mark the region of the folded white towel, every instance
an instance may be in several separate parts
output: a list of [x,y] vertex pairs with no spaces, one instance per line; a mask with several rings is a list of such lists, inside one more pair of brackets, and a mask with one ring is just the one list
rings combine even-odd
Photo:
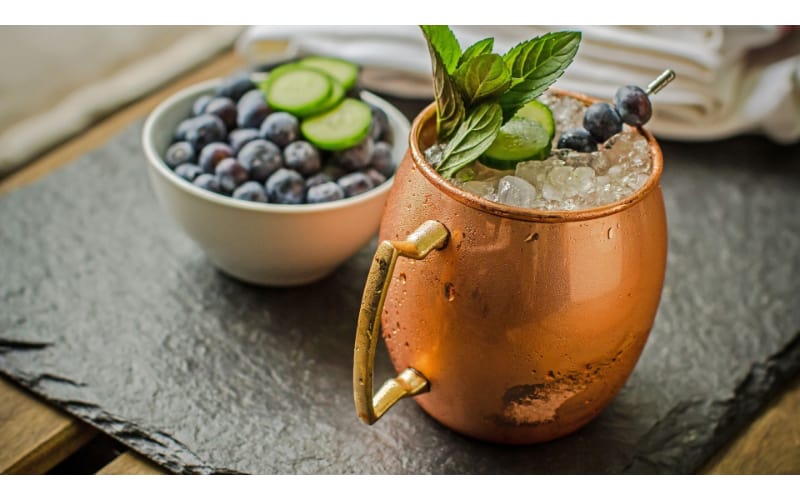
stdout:
[[[565,29],[579,29],[583,35],[581,46],[575,60],[556,86],[610,100],[619,86],[629,84],[644,87],[666,68],[673,68],[679,77],[653,99],[655,115],[647,127],[662,138],[686,140],[711,140],[746,133],[763,134],[778,142],[788,143],[800,139],[800,30],[782,30],[775,27],[592,27],[534,26],[454,26],[453,30],[464,48],[487,35],[495,37],[495,51],[501,53],[517,43],[544,32]],[[387,92],[431,98],[430,59],[419,28],[414,26],[261,26],[248,29],[237,42],[237,49],[253,64],[262,64],[311,53],[346,58],[378,72],[384,79],[372,77],[369,84]]]

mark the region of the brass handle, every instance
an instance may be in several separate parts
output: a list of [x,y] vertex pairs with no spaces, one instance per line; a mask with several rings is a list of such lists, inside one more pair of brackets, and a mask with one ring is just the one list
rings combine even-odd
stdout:
[[409,367],[393,379],[388,379],[373,397],[373,376],[374,360],[380,328],[381,315],[386,295],[398,256],[402,256],[418,260],[422,259],[434,249],[441,249],[446,245],[449,235],[447,228],[439,222],[430,220],[423,223],[404,241],[383,241],[377,249],[367,278],[358,320],[354,351],[353,386],[356,410],[361,420],[368,424],[373,424],[393,405],[401,398],[426,392],[429,388],[428,380],[414,368]]

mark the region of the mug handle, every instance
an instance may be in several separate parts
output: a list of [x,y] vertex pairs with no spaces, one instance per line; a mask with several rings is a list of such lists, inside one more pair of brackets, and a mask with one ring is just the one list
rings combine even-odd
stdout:
[[374,360],[380,329],[381,317],[386,295],[398,256],[402,256],[418,260],[422,259],[434,249],[443,249],[448,240],[449,233],[446,227],[438,221],[428,220],[421,225],[403,241],[384,240],[377,249],[368,275],[361,304],[357,326],[354,351],[353,382],[355,405],[360,419],[371,426],[392,406],[401,398],[429,391],[429,382],[421,373],[411,367],[407,368],[395,378],[387,380],[373,397],[373,378]]

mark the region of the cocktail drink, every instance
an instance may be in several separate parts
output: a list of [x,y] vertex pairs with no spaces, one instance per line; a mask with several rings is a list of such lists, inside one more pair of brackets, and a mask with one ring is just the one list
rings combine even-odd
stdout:
[[[372,424],[400,398],[412,396],[431,417],[457,431],[479,439],[510,444],[524,444],[549,440],[568,434],[590,421],[613,399],[632,371],[645,344],[658,307],[666,263],[666,220],[659,182],[662,166],[661,152],[653,136],[635,125],[607,124],[607,110],[586,121],[593,99],[557,91],[534,96],[549,106],[547,113],[528,103],[508,108],[523,115],[518,123],[485,100],[460,113],[462,120],[442,141],[447,109],[442,100],[427,107],[413,122],[407,155],[399,166],[381,224],[379,245],[364,291],[355,344],[353,382],[357,412],[362,420]],[[399,375],[385,383],[374,395],[372,365],[378,339],[382,334]],[[613,109],[620,121],[627,112],[627,96],[647,94],[640,89],[632,94],[625,90]],[[548,128],[546,113],[552,114],[552,131]],[[591,137],[601,131],[602,140]]]
[[[506,168],[493,168],[477,160],[463,169],[450,181],[462,190],[494,202],[536,210],[557,211],[569,211],[582,210],[614,203],[630,196],[644,186],[652,171],[652,164],[648,142],[638,129],[617,117],[610,133],[589,139],[600,144],[590,144],[580,150],[565,147],[563,137],[573,131],[579,131],[587,125],[587,116],[591,116],[586,102],[570,95],[547,92],[536,101],[549,108],[555,130],[546,158],[499,163]],[[425,151],[426,159],[436,168],[447,145],[438,142]],[[655,93],[675,77],[674,72],[667,70],[650,84],[650,93]],[[605,103],[595,103],[607,113],[617,113],[615,108]],[[643,120],[637,117],[628,119],[637,127],[647,121],[649,115]]]

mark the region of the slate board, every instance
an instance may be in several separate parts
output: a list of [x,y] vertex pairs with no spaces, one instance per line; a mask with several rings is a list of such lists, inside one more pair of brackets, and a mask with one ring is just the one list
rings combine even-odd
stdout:
[[[33,185],[0,197],[0,372],[173,471],[188,473],[685,473],[695,471],[785,383],[800,372],[800,145],[783,148],[753,137],[703,144],[664,143],[666,172],[663,179],[670,233],[667,279],[657,321],[638,366],[619,396],[596,420],[577,433],[553,443],[517,448],[484,444],[457,435],[428,418],[411,400],[402,402],[372,428],[357,420],[351,396],[352,349],[358,306],[374,242],[328,278],[312,286],[290,289],[259,288],[242,284],[216,271],[157,205],[148,182],[136,124],[98,150]],[[377,360],[378,380],[392,372],[382,343]]]

